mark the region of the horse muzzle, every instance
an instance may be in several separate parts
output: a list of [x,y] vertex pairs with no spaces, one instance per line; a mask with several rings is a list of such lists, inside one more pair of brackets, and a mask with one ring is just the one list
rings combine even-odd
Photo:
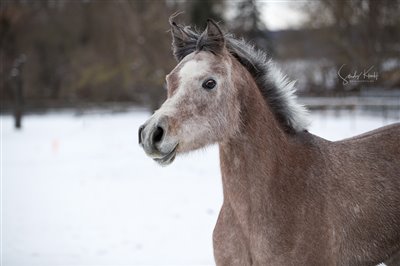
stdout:
[[141,145],[144,150],[146,154],[158,163],[164,166],[172,163],[175,158],[178,145],[177,144],[167,140],[167,126],[166,119],[157,119],[158,121],[154,122],[153,119],[149,119],[146,123],[139,127],[138,133],[139,145]]

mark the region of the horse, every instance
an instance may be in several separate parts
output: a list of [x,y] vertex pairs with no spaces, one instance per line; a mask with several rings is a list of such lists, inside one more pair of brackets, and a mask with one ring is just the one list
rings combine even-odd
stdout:
[[171,164],[178,154],[183,154],[213,144],[218,144],[223,188],[223,202],[213,234],[214,259],[217,265],[375,265],[386,260],[391,265],[400,265],[400,122],[351,138],[334,142],[326,140],[307,131],[308,120],[306,108],[299,104],[295,95],[295,84],[286,77],[266,54],[245,41],[222,31],[218,24],[212,20],[208,20],[205,30],[201,32],[177,23],[170,17],[173,53],[178,62],[175,68],[166,76],[167,98],[160,108],[139,128],[139,143],[147,155],[163,166]]

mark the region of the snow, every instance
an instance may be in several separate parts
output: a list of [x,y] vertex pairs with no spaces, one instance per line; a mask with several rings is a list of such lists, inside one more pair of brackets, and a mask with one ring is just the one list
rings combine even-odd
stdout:
[[[119,114],[100,114],[96,113],[77,115],[72,112],[59,112],[42,115],[28,115],[24,117],[22,131],[14,130],[12,116],[1,115],[2,144],[1,149],[2,177],[1,198],[2,202],[1,233],[2,265],[209,265],[213,265],[212,233],[222,201],[222,190],[219,169],[218,150],[215,146],[177,158],[171,166],[162,168],[146,156],[137,143],[137,129],[150,113],[133,111]],[[332,140],[344,138],[394,122],[395,119],[364,115],[357,112],[336,113],[328,112],[312,114],[311,132]]]

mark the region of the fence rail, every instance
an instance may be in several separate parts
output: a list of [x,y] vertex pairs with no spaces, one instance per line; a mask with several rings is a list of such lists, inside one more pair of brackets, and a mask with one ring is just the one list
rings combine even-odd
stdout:
[[392,109],[400,109],[400,97],[300,97],[299,100],[300,102],[311,109],[327,109],[325,108],[333,109],[348,108],[350,109],[360,107],[376,107]]

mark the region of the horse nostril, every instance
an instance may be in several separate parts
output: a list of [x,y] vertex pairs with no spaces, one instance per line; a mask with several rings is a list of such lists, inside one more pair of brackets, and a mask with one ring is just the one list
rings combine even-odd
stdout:
[[153,135],[152,140],[154,144],[158,143],[162,140],[164,133],[164,131],[162,127],[158,126],[154,132]]
[[139,127],[138,135],[139,143],[140,145],[142,142],[142,132],[144,128],[144,125],[143,125]]

